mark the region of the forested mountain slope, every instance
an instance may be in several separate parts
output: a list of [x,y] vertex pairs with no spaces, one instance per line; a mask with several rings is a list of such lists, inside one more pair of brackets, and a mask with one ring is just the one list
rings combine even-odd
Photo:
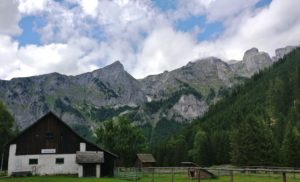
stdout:
[[190,160],[198,163],[203,166],[222,164],[249,165],[265,165],[300,166],[300,136],[299,132],[300,128],[300,49],[298,48],[281,59],[272,66],[257,74],[243,84],[234,88],[230,94],[216,104],[210,107],[209,111],[200,119],[195,120],[192,124],[179,133],[168,140],[157,145],[154,152],[158,161],[164,165],[175,165],[182,161]]

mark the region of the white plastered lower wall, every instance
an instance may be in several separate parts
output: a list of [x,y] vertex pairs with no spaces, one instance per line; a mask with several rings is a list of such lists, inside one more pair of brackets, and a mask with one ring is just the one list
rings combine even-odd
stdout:
[[[16,156],[16,146],[17,145],[14,144],[10,145],[9,156],[8,171],[8,175],[12,175],[12,172],[25,171],[32,171],[33,174],[43,175],[50,174],[48,175],[59,174],[77,174],[79,166],[76,162],[76,154],[52,154],[30,155],[20,155]],[[38,159],[38,164],[33,165],[29,165],[29,159]],[[56,158],[64,158],[64,164],[56,164]]]

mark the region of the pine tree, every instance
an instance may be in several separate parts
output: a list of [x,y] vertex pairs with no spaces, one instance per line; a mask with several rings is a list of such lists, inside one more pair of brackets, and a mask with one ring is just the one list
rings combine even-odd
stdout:
[[192,148],[189,152],[189,157],[195,162],[203,166],[205,166],[210,165],[214,163],[214,154],[209,136],[207,133],[200,129],[199,129],[196,134],[194,139],[193,150]]
[[96,132],[97,136],[97,143],[117,154],[120,158],[121,165],[132,166],[134,162],[136,154],[145,150],[145,138],[140,129],[133,127],[129,121],[125,118],[121,117],[115,121],[111,120],[106,121],[102,127],[98,128]]
[[186,161],[188,156],[186,152],[187,150],[186,143],[185,139],[183,135],[179,135],[175,137],[170,138],[172,139],[167,143],[167,152],[169,155],[168,159],[167,157],[168,162],[166,162],[170,165],[175,166],[177,165],[178,166],[182,161]]
[[211,143],[214,156],[214,159],[213,164],[228,164],[230,161],[230,153],[229,155],[230,147],[229,143],[230,144],[228,132],[225,132],[221,130],[217,130],[212,133],[211,134],[210,139],[211,137]]
[[289,124],[286,129],[284,138],[281,149],[281,158],[282,164],[286,165],[284,166],[299,167],[300,165],[300,135],[298,129],[290,124]]
[[231,159],[233,164],[240,165],[268,165],[273,164],[276,160],[276,145],[273,138],[271,130],[265,125],[257,118],[251,115],[245,119],[246,120],[241,123],[241,127],[237,130],[232,132],[231,141]]
[[[7,144],[15,134],[16,133],[13,128],[14,122],[14,120],[12,116],[6,109],[4,105],[0,102],[0,157],[4,151],[5,152],[6,148],[7,149],[5,145]],[[0,159],[0,164],[1,162],[1,157]]]
[[258,164],[265,166],[271,165],[275,165],[278,163],[279,157],[278,153],[279,149],[278,144],[275,139],[273,133],[269,124],[267,123],[269,122],[264,121],[264,122],[260,124],[261,129],[259,135],[260,136],[261,136],[259,145],[260,149],[260,161]]
[[242,122],[240,128],[237,130],[232,132],[231,139],[231,160],[233,164],[238,165],[251,165],[259,159],[257,159],[256,150],[256,144],[257,146],[256,135],[257,131],[255,130],[257,129],[255,125],[257,125],[251,119],[247,119],[247,120]]

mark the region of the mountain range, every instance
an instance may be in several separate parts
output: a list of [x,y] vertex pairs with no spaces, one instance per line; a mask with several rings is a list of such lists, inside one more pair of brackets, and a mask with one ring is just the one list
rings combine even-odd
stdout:
[[166,71],[157,75],[151,75],[141,79],[136,79],[127,72],[119,61],[100,69],[75,76],[68,76],[57,73],[53,73],[42,75],[23,78],[14,78],[10,80],[0,80],[0,98],[15,118],[17,126],[22,130],[34,122],[40,117],[50,110],[55,113],[81,134],[86,137],[90,137],[90,133],[102,122],[117,116],[126,116],[132,121],[134,125],[141,127],[150,142],[169,136],[173,133],[191,122],[192,120],[202,116],[208,109],[210,105],[214,104],[220,99],[225,96],[234,85],[239,84],[261,70],[268,67],[288,53],[297,47],[295,46],[290,46],[275,50],[275,57],[271,58],[266,52],[260,52],[257,48],[253,48],[245,52],[243,60],[226,62],[216,57],[210,57],[193,61],[182,67],[171,71]]

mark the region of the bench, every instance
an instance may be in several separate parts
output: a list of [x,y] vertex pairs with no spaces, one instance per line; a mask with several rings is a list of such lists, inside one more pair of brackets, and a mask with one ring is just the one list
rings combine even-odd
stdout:
[[20,171],[16,172],[12,172],[12,176],[15,177],[21,177],[32,176],[32,172],[30,171]]

